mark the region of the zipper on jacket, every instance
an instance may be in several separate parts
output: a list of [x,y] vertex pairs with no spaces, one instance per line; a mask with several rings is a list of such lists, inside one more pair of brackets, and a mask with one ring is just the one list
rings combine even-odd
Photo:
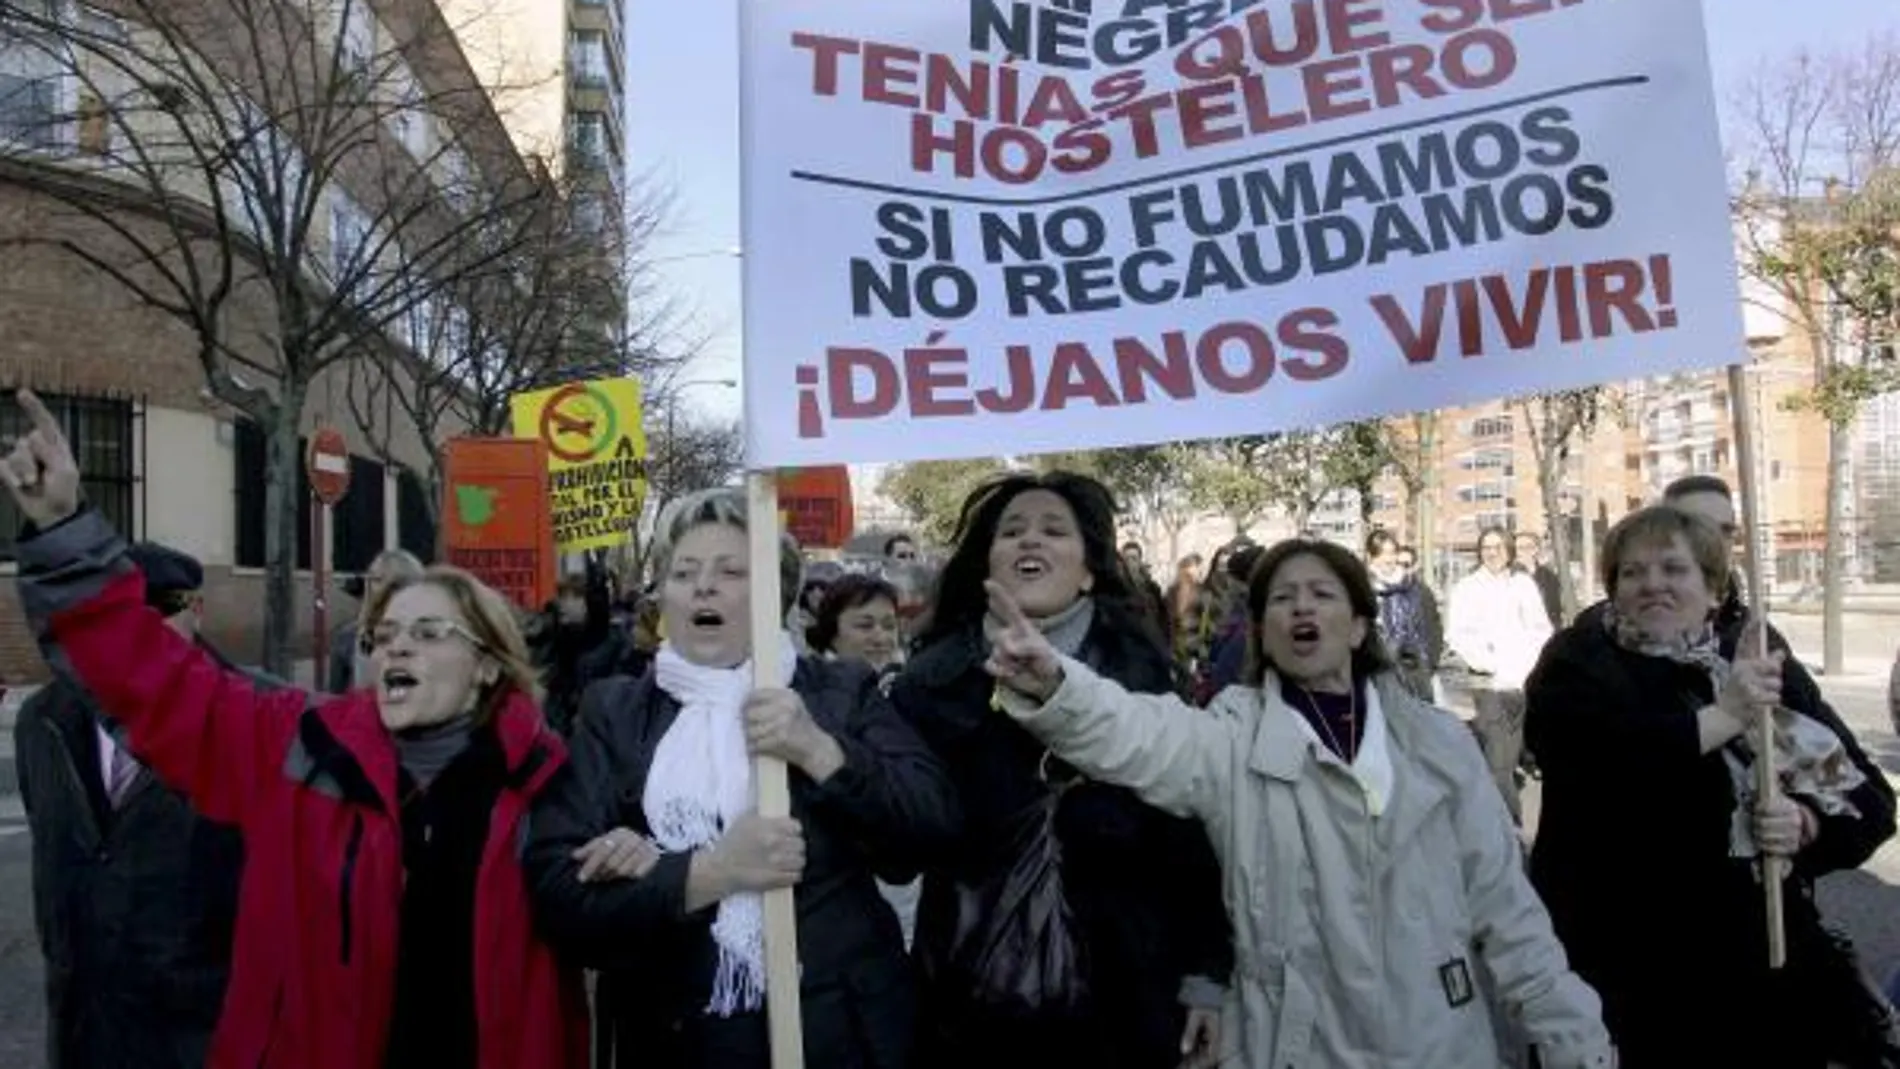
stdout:
[[351,831],[345,850],[340,880],[339,900],[340,906],[340,958],[344,965],[350,964],[352,958],[353,940],[353,882],[364,833],[364,822],[360,813],[353,816]]

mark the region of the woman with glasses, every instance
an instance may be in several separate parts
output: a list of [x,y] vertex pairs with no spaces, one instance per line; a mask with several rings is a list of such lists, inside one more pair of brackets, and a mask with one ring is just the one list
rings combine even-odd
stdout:
[[53,665],[90,693],[139,759],[206,817],[241,829],[246,850],[230,985],[209,1063],[270,1068],[348,1066],[582,1066],[587,1054],[584,990],[535,934],[517,850],[528,805],[566,760],[562,742],[543,725],[522,639],[506,602],[459,569],[438,568],[386,585],[369,609],[372,685],[343,696],[264,692],[173,632],[143,598],[143,578],[127,558],[125,541],[81,498],[78,468],[58,425],[35,396],[20,393],[34,429],[0,459],[0,477],[29,524],[18,544],[20,597]]

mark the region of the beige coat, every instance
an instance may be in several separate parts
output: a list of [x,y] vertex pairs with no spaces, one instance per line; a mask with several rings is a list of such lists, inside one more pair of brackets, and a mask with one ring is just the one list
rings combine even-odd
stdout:
[[1283,704],[1273,678],[1264,689],[1229,687],[1203,715],[1170,696],[1132,695],[1067,658],[1065,683],[1043,707],[1006,693],[1001,704],[1061,757],[1095,778],[1129,787],[1160,809],[1202,819],[1222,860],[1226,905],[1233,920],[1237,966],[1226,1012],[1227,1053],[1244,1069],[1486,1069],[1501,1064],[1490,1007],[1478,984],[1479,957],[1489,970],[1498,1000],[1539,1048],[1549,1069],[1611,1066],[1614,1057],[1596,994],[1574,973],[1524,872],[1517,836],[1479,752],[1462,724],[1411,697],[1390,676],[1378,679],[1357,761],[1349,767],[1320,745],[1304,719]]

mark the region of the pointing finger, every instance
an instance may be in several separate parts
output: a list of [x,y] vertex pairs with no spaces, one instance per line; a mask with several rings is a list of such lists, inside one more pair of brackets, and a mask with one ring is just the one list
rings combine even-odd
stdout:
[[30,421],[32,432],[25,437],[34,452],[43,461],[50,461],[52,457],[68,448],[65,436],[59,422],[39,397],[31,390],[21,389],[16,398]]
[[1017,601],[1001,584],[993,580],[986,580],[984,584],[991,610],[1008,629],[1025,629],[1033,626]]
[[58,423],[51,412],[33,390],[22,388],[16,393],[16,398],[34,430],[57,434],[60,430]]

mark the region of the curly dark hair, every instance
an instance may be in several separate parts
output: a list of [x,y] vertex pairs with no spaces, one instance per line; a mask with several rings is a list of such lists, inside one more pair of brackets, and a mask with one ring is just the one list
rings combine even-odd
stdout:
[[877,576],[865,574],[848,574],[831,583],[819,605],[814,622],[807,628],[806,637],[810,649],[818,654],[832,652],[838,634],[840,618],[844,612],[867,605],[881,598],[888,600],[894,609],[899,605],[898,592],[893,584]]
[[1318,539],[1297,538],[1285,540],[1265,551],[1252,573],[1247,592],[1248,632],[1247,658],[1242,677],[1249,686],[1261,686],[1268,665],[1260,624],[1273,582],[1284,565],[1295,557],[1310,556],[1320,561],[1342,582],[1353,615],[1367,623],[1364,641],[1352,652],[1351,665],[1354,680],[1362,680],[1393,667],[1378,631],[1378,602],[1369,573],[1361,560],[1345,547]]
[[1116,540],[1116,502],[1111,492],[1094,478],[1070,472],[1057,471],[1045,473],[1010,472],[987,481],[965,498],[955,530],[953,551],[940,574],[929,619],[917,638],[919,646],[927,646],[979,623],[987,612],[987,597],[983,585],[989,577],[988,556],[1003,514],[1013,500],[1025,493],[1040,490],[1056,494],[1073,509],[1084,548],[1084,565],[1094,584],[1091,592],[1100,618],[1112,626],[1138,631],[1158,642],[1153,625],[1137,605],[1136,596],[1120,560]]

